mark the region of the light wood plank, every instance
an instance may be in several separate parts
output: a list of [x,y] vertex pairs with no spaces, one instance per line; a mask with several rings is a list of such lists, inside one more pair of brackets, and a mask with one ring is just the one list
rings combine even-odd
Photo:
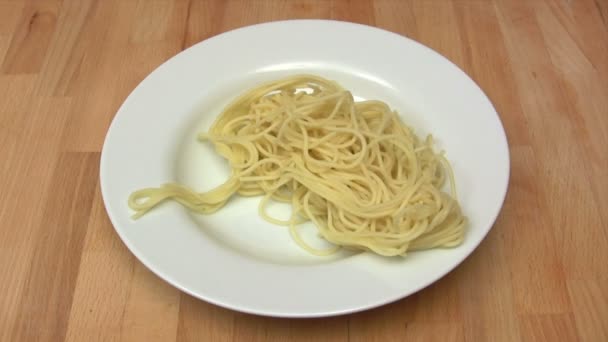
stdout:
[[374,12],[374,3],[370,0],[332,0],[331,7],[331,19],[336,20],[352,22],[373,26],[376,22]]
[[520,317],[520,329],[523,341],[545,341],[549,342],[554,341],[570,341],[574,342],[581,341],[578,335],[573,317],[571,314],[546,314],[542,315],[524,315]]
[[374,2],[374,16],[376,19],[376,25],[381,28],[404,35],[407,37],[417,40],[419,34],[416,22],[416,17],[413,12],[411,2],[400,2],[392,0],[381,0]]
[[344,342],[348,341],[348,326],[347,322],[343,317],[314,319],[290,319],[272,318],[249,315],[239,315],[235,317],[235,324],[234,339],[238,341],[243,340],[264,342],[296,341],[313,341]]
[[180,303],[179,320],[176,341],[180,342],[208,340],[213,341],[234,341],[235,331],[235,317],[241,314],[203,302],[182,292]]
[[[111,28],[104,34],[90,32],[84,42],[90,42],[93,37],[102,35],[103,40],[98,46],[82,47],[80,55],[89,56],[88,48],[93,48],[93,54],[99,49],[99,56],[95,58],[95,63],[91,62],[94,67],[83,68],[78,76],[70,81],[74,84],[65,86],[69,92],[75,94],[78,99],[70,116],[64,137],[64,144],[67,150],[84,151],[97,151],[101,149],[107,128],[116,112],[129,93],[153,70],[180,50],[185,27],[182,22],[187,17],[187,7],[185,2],[179,2],[172,6],[167,7],[167,13],[156,8],[146,9],[148,2],[119,2],[115,4],[118,10],[108,11],[112,6],[98,7],[92,16],[101,22],[116,13],[114,20],[121,24]],[[166,24],[161,38],[148,42],[138,41],[146,37],[135,37],[140,25],[149,25],[133,18],[133,11],[149,11],[164,12]],[[124,35],[124,26],[130,27],[134,34]],[[88,112],[86,116],[82,115],[83,112]]]
[[34,249],[30,262],[28,275],[24,285],[16,319],[14,323],[10,340],[17,341],[33,340],[54,341],[63,339],[66,331],[73,294],[82,248],[97,182],[95,175],[99,167],[97,154],[63,153],[59,157],[51,179],[48,195],[50,199],[46,201],[35,242]]
[[[536,153],[529,147],[516,147],[511,149],[512,169],[509,194],[507,202],[503,210],[504,215],[510,217],[515,228],[510,234],[505,234],[506,243],[511,259],[509,264],[512,274],[512,278],[518,313],[529,314],[567,313],[572,309],[567,292],[565,281],[565,277],[561,254],[553,247],[558,244],[552,230],[550,212],[540,186],[534,181],[535,175],[539,174]],[[535,207],[534,211],[526,210]]]
[[36,77],[21,75],[0,76],[0,88],[9,100],[4,101],[4,107],[0,107],[0,131],[3,137],[3,144],[0,150],[2,161],[0,184],[0,221],[2,225],[0,231],[0,291],[7,294],[0,297],[0,336],[4,339],[8,339],[17,316],[25,285],[37,241],[46,230],[40,223],[48,200],[47,191],[51,183],[53,172],[58,156],[57,152],[65,119],[65,112],[70,110],[71,101],[67,99],[58,99],[36,98],[30,102],[18,101],[35,89]]
[[[593,277],[606,269],[603,260],[608,259],[608,250],[589,248],[595,244],[608,245],[608,239],[601,216],[601,209],[593,194],[594,185],[590,181],[588,172],[591,160],[587,157],[576,130],[580,123],[582,113],[573,104],[564,91],[563,81],[552,63],[546,63],[551,60],[533,8],[529,3],[513,3],[505,1],[498,1],[502,15],[499,20],[509,48],[510,56],[515,66],[514,71],[524,111],[530,125],[534,151],[539,163],[539,172],[543,177],[537,177],[537,181],[541,182],[551,217],[551,225],[556,235],[556,248],[565,252],[568,257],[562,259],[567,272],[577,277]],[[578,229],[584,228],[586,234],[577,234]]]
[[61,79],[64,71],[66,70],[70,54],[79,35],[88,17],[93,4],[94,0],[63,0],[60,13],[57,18],[57,22],[54,27],[55,29],[46,57],[40,71],[40,82],[37,88],[37,93],[48,96],[57,94],[57,86]]
[[99,189],[97,189],[87,227],[77,279],[74,291],[65,341],[119,341],[122,335],[123,320],[131,290],[135,267],[135,260],[114,231],[105,211]]
[[12,36],[11,44],[7,52],[1,68],[2,72],[8,74],[31,73],[35,73],[39,72],[47,52],[50,42],[55,30],[60,3],[59,0],[53,1],[44,1],[40,2],[32,1],[28,1],[21,13],[21,17],[17,28]]
[[122,319],[121,340],[126,341],[169,341],[174,339],[177,333],[180,294],[178,290],[153,274],[142,263],[136,263],[129,296]]
[[16,14],[22,12],[25,3],[2,0],[0,3],[0,66],[3,65],[14,34],[16,33],[16,27],[19,18]]
[[568,287],[569,292],[573,305],[574,318],[579,335],[583,341],[601,341],[608,340],[608,311],[608,283],[606,275],[602,275],[600,279],[595,281],[591,280],[568,280]]
[[[540,28],[545,39],[551,60],[563,80],[563,90],[567,95],[566,100],[583,115],[579,114],[573,124],[579,142],[591,167],[586,172],[595,181],[592,190],[598,203],[608,201],[608,192],[601,189],[608,189],[608,154],[600,147],[608,145],[608,98],[604,95],[608,93],[608,61],[608,36],[601,34],[603,27],[596,11],[585,1],[571,4],[572,8],[558,2],[538,3],[536,11]],[[608,224],[608,211],[600,211],[603,224]],[[581,38],[586,36],[598,37],[590,42]]]
[[349,317],[349,341],[389,341],[398,339],[405,336],[408,324],[415,320],[415,316],[417,306],[420,301],[420,292],[397,302],[374,309],[354,314]]

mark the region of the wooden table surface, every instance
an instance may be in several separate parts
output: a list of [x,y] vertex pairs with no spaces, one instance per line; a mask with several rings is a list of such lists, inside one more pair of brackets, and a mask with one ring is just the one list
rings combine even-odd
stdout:
[[[395,340],[466,341],[608,341],[608,2],[604,0],[323,1],[167,0],[58,0],[40,1],[0,0],[0,281],[0,336],[3,341],[155,341],[283,341],[287,340],[376,341]],[[466,71],[484,89],[500,113],[510,143],[511,181],[505,205],[492,231],[470,258],[434,285],[401,301],[362,313],[323,319],[283,319],[259,317],[223,309],[186,295],[157,278],[130,254],[111,226],[101,201],[98,175],[100,151],[109,124],[125,97],[149,72],[175,54],[197,42],[230,29],[261,22],[289,18],[331,18],[373,25],[411,37],[439,51]]]

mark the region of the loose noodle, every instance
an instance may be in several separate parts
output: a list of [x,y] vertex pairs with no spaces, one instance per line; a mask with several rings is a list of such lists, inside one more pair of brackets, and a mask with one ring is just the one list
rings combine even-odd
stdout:
[[[463,241],[466,221],[457,202],[451,168],[443,154],[434,152],[432,136],[421,141],[399,118],[397,114],[381,101],[355,102],[351,94],[336,83],[313,75],[299,75],[261,85],[240,96],[221,113],[206,134],[200,134],[199,138],[213,143],[218,153],[229,161],[232,174],[224,184],[208,192],[198,193],[182,185],[170,183],[157,188],[142,189],[131,194],[128,203],[136,219],[166,199],[173,199],[196,213],[210,214],[220,209],[235,193],[244,196],[263,196],[259,204],[259,214],[271,223],[288,226],[295,243],[316,256],[332,254],[341,246],[372,251],[385,256],[404,255],[407,251],[459,245]],[[309,246],[298,233],[297,225],[312,220],[323,238],[337,246],[326,251]],[[291,203],[292,213],[287,221],[271,217],[265,210],[270,200]],[[441,191],[447,175],[450,181],[452,196]]]

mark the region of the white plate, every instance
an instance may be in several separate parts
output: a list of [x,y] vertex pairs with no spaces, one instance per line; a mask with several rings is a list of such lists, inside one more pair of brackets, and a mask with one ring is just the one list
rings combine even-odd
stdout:
[[[128,97],[113,120],[103,147],[100,176],[104,203],[117,233],[135,256],[158,276],[185,292],[214,304],[240,311],[271,316],[306,317],[337,315],[375,307],[407,296],[438,280],[465,259],[488,233],[502,205],[508,184],[509,158],[507,141],[499,118],[490,102],[476,84],[451,62],[424,46],[401,36],[371,27],[334,21],[301,20],[266,23],[231,31],[202,42],[178,54],[150,74]],[[464,243],[456,248],[411,253],[405,258],[384,258],[367,253],[354,254],[342,253],[329,258],[315,257],[301,250],[291,239],[287,230],[263,221],[257,214],[257,199],[236,198],[216,214],[208,216],[192,215],[175,203],[165,203],[136,221],[131,220],[126,200],[132,191],[170,181],[180,181],[201,191],[221,183],[227,176],[227,166],[209,147],[196,141],[195,133],[206,129],[222,107],[233,97],[259,82],[298,73],[314,73],[337,81],[360,97],[387,101],[421,135],[432,132],[453,166],[462,207],[470,222]],[[314,240],[314,227],[305,227],[308,237]]]

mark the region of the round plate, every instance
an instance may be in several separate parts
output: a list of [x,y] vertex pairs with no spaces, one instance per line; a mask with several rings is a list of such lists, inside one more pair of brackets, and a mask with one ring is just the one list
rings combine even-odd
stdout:
[[[433,283],[458,265],[474,250],[491,228],[502,205],[508,184],[509,166],[508,146],[501,122],[491,103],[475,83],[455,65],[425,46],[396,34],[363,25],[323,20],[298,20],[267,23],[234,30],[206,40],[178,54],[151,73],[128,97],[116,115],[107,134],[101,158],[101,188],[106,209],[118,234],[134,255],[153,272],[182,291],[209,302],[235,310],[264,315],[290,317],[311,317],[344,314],[374,307],[405,297]],[[462,209],[470,221],[464,242],[460,247],[409,253],[406,257],[385,258],[368,253],[340,253],[328,258],[309,255],[292,241],[286,228],[273,225],[261,219],[256,211],[259,198],[236,198],[217,213],[207,216],[191,214],[176,203],[167,202],[137,220],[131,220],[127,200],[131,191],[175,180],[203,191],[223,182],[228,176],[227,164],[208,145],[195,140],[196,133],[207,129],[224,105],[240,93],[261,82],[300,73],[313,73],[336,81],[353,92],[357,99],[377,99],[388,102],[421,137],[432,132],[440,148],[445,149],[454,170]],[[320,247],[325,243],[315,236],[314,226],[303,226],[304,237]],[[275,207],[276,215],[282,215],[287,208]]]

